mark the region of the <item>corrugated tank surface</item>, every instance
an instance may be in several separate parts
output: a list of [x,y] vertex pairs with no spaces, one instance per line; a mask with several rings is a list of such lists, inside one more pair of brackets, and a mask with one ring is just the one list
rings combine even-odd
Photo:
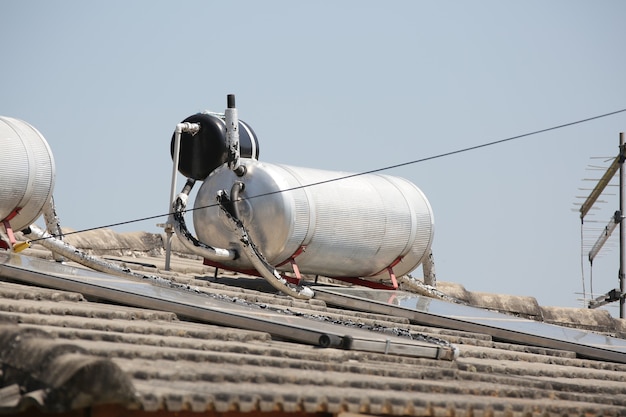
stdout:
[[0,221],[10,217],[12,227],[17,231],[30,225],[41,215],[43,207],[52,194],[55,177],[55,168],[54,161],[50,148],[41,133],[28,123],[14,118],[0,116],[0,179]]
[[[243,201],[236,203],[242,220],[262,253],[274,265],[279,265],[295,255],[301,272],[336,277],[365,277],[380,273],[402,257],[394,272],[399,275],[409,272],[418,266],[431,246],[433,235],[433,214],[427,199],[417,187],[402,178],[376,174],[358,175],[245,160],[246,174],[239,178],[224,165],[210,174],[198,192],[194,207],[194,226],[200,240],[214,247],[233,247],[232,232],[223,220],[215,203],[215,196],[220,189],[229,192],[236,180],[246,185],[240,196]],[[249,269],[253,265],[241,258],[232,263],[239,269]]]

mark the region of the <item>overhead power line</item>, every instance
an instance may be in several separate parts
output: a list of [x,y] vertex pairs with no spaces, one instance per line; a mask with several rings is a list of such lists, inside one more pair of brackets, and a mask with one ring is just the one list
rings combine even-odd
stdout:
[[[348,174],[344,176],[291,188],[248,197],[250,199],[279,193],[292,191],[342,180],[368,174],[376,173],[406,166],[446,157],[471,151],[512,141],[580,124],[626,112],[626,108],[558,125],[522,134],[477,145],[435,155],[414,160],[358,173]],[[76,234],[106,228],[110,228],[165,217],[173,213],[166,213],[157,215],[139,218],[131,220],[65,233],[64,235]],[[218,204],[214,204],[186,210],[192,211],[216,206]]]

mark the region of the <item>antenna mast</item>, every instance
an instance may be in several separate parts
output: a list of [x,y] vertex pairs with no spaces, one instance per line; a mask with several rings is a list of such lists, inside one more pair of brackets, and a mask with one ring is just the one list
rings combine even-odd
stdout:
[[580,218],[583,223],[584,218],[613,177],[619,169],[620,173],[619,180],[619,209],[605,228],[589,253],[589,261],[591,263],[618,224],[619,224],[619,239],[620,261],[618,276],[619,282],[619,289],[615,288],[603,295],[594,299],[589,302],[589,308],[596,308],[615,301],[620,301],[620,318],[625,318],[625,296],[624,291],[626,268],[626,223],[624,220],[624,211],[626,208],[626,171],[623,166],[626,159],[626,151],[624,133],[620,132],[620,138],[619,153],[580,208]]

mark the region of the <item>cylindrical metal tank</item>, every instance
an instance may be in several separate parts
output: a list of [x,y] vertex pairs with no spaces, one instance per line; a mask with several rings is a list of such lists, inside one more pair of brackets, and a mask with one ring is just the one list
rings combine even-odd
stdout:
[[[228,149],[226,138],[226,125],[224,120],[214,114],[198,113],[187,118],[182,122],[197,123],[201,126],[197,134],[183,133],[180,144],[180,158],[178,168],[179,172],[188,178],[203,180],[215,169],[228,160]],[[239,119],[238,127],[239,132],[240,154],[243,157],[258,159],[259,153],[259,147],[256,135],[250,126]],[[174,136],[172,136],[170,151],[172,156],[174,152]]]
[[[193,219],[196,233],[201,241],[215,247],[237,248],[232,231],[224,220],[225,215],[216,204],[217,191],[224,190],[230,193],[234,183],[239,180],[245,185],[235,205],[239,216],[254,242],[269,262],[280,270],[290,270],[289,259],[295,256],[300,272],[331,277],[388,277],[387,267],[394,265],[393,272],[399,276],[408,273],[417,267],[428,253],[432,242],[434,222],[431,207],[423,193],[412,183],[402,178],[377,174],[352,175],[345,173],[266,163],[248,159],[241,159],[246,168],[245,176],[239,177],[224,164],[209,175],[199,190],[194,204]],[[241,270],[251,269],[253,265],[244,257],[240,257],[223,266]]]
[[55,166],[52,153],[45,139],[37,129],[22,120],[0,116],[0,221],[8,220],[13,230],[20,230],[30,225],[41,215],[44,206],[51,196],[54,187],[55,175]]

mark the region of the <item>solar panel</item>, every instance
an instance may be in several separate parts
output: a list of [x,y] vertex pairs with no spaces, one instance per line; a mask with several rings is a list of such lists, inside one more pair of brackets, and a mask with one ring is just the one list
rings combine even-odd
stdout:
[[617,362],[626,363],[626,340],[590,332],[526,319],[469,306],[434,299],[402,291],[375,290],[358,288],[322,287],[314,287],[315,297],[333,305],[365,311],[405,317],[415,323],[426,325],[491,335],[494,339],[514,343],[573,351],[582,357]]
[[454,347],[403,338],[285,314],[271,309],[239,304],[215,298],[203,293],[173,287],[169,280],[122,278],[103,273],[13,253],[0,253],[0,276],[14,280],[45,287],[80,293],[87,296],[122,304],[171,312],[201,321],[227,326],[266,332],[273,336],[314,346],[339,348],[438,359],[452,360],[457,352]]

